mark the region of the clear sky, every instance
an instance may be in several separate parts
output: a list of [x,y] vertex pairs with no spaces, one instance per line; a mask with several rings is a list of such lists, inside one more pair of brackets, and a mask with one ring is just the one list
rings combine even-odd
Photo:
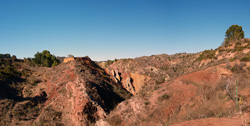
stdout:
[[8,53],[15,55],[19,58],[28,57],[33,57],[37,51],[49,50],[53,54],[57,56],[66,56],[69,54],[76,56],[88,56],[94,60],[104,60],[118,58],[132,58],[141,56],[166,53],[171,54],[183,52],[192,53],[198,52],[207,49],[214,49],[221,45],[225,37],[225,31],[233,24],[237,24],[242,26],[245,33],[245,37],[250,37],[250,0],[0,0],[0,53]]

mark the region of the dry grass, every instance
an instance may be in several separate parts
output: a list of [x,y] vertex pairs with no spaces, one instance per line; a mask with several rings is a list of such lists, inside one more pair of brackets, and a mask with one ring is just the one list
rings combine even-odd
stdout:
[[120,116],[119,115],[115,115],[117,116],[114,116],[109,119],[108,120],[109,124],[112,126],[116,126],[121,125],[122,121]]

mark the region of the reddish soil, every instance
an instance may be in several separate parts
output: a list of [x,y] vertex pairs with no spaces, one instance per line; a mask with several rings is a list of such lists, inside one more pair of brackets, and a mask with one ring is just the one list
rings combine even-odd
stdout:
[[169,126],[192,126],[190,125],[195,126],[249,126],[250,124],[250,117],[249,112],[248,114],[240,115],[234,117],[228,118],[215,118],[199,119],[193,120],[171,125]]

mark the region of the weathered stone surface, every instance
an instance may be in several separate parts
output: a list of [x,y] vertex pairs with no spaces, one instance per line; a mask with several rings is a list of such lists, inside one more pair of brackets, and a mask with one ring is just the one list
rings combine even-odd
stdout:
[[71,57],[67,58],[64,58],[63,63],[65,63],[75,60],[75,58]]

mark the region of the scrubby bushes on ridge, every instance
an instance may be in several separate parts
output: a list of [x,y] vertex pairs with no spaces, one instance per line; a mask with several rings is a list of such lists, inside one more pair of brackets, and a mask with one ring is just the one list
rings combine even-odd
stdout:
[[34,63],[39,64],[43,66],[48,67],[55,66],[59,64],[59,60],[57,59],[56,59],[55,55],[51,55],[49,51],[45,50],[41,53],[39,52],[37,52],[34,56],[36,57],[33,59]]
[[210,49],[212,50],[207,50],[203,51],[201,55],[199,56],[198,60],[209,59],[215,59],[215,50],[214,50]]

